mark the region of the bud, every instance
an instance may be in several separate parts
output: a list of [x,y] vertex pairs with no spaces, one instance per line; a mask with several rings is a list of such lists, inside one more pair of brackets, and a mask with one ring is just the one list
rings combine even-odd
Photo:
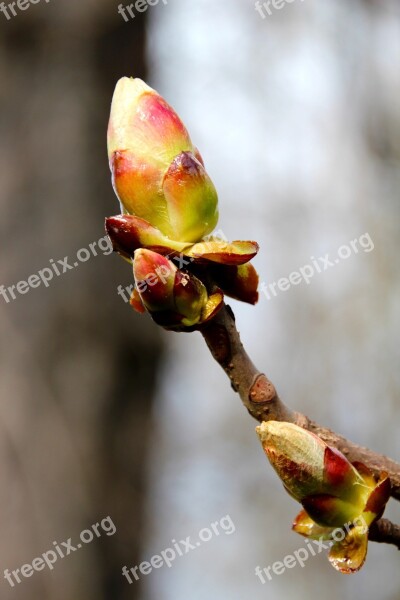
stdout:
[[133,272],[135,280],[136,288],[145,307],[150,312],[156,312],[162,310],[172,310],[174,307],[174,299],[173,295],[175,279],[178,269],[173,263],[163,256],[154,252],[147,250],[141,249],[136,251],[133,263]]
[[[360,463],[351,464],[344,455],[335,448],[329,446],[314,434],[290,423],[273,421],[264,422],[256,429],[267,456],[288,492],[303,505],[304,510],[299,513],[293,525],[295,531],[307,537],[329,539],[336,541],[329,555],[330,562],[339,571],[349,573],[361,568],[366,555],[369,526],[382,515],[391,491],[390,481],[386,473],[382,473],[377,481],[366,466]],[[346,531],[340,538],[336,538],[336,529],[345,527]]]
[[108,153],[114,189],[126,213],[142,218],[171,239],[181,242],[196,242],[213,230],[218,220],[217,194],[213,184],[205,170],[201,156],[191,141],[188,132],[176,113],[159,94],[140,80],[124,77],[118,81],[114,92],[108,130]]
[[167,258],[150,250],[140,249],[135,252],[133,264],[133,269],[137,292],[143,305],[157,323],[167,329],[178,331],[187,331],[195,329],[200,325],[212,318],[223,305],[223,294],[217,292],[209,296],[206,288],[200,280],[189,272],[180,270]]
[[272,421],[261,423],[257,431],[268,458],[290,494],[303,505],[309,515],[320,525],[337,526],[356,517],[364,507],[370,490],[351,463],[337,450],[328,446],[318,436],[291,423]]

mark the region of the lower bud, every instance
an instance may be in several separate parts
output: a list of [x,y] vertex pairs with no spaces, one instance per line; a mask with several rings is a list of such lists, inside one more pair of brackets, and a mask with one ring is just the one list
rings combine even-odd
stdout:
[[146,249],[139,249],[134,253],[133,267],[136,289],[145,308],[157,323],[167,329],[178,331],[193,330],[214,316],[223,305],[223,293],[217,292],[209,296],[206,288],[200,280],[189,272],[179,270],[172,261],[157,253]]

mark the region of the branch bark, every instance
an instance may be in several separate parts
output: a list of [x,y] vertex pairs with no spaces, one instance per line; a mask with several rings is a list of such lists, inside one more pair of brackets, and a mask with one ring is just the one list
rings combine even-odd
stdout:
[[382,518],[371,525],[369,532],[369,540],[377,542],[393,544],[400,550],[400,526],[393,523],[387,519]]
[[[272,420],[291,422],[318,435],[326,443],[337,448],[347,457],[350,462],[359,461],[367,465],[377,477],[383,471],[387,472],[390,478],[392,487],[391,495],[395,500],[400,500],[400,464],[385,456],[358,445],[331,430],[316,423],[306,416],[287,407],[280,399],[273,383],[255,367],[245,350],[236,327],[234,314],[229,306],[224,306],[214,319],[201,328],[201,332],[214,358],[225,371],[231,382],[232,387],[239,395],[248,411],[258,422]],[[380,519],[370,531],[370,540],[391,543],[399,545],[400,527],[384,519]]]

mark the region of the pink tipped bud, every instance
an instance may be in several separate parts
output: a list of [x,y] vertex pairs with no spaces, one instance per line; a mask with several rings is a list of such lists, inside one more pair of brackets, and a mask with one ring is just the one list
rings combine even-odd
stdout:
[[219,292],[209,296],[203,283],[191,273],[178,270],[171,260],[150,250],[140,249],[135,252],[133,264],[133,269],[137,291],[143,304],[156,322],[167,329],[178,330],[186,330],[200,325],[212,317],[223,304],[223,296]]
[[201,157],[193,144],[185,127],[176,113],[159,94],[139,79],[132,79],[124,77],[117,82],[113,98],[108,130],[108,153],[114,188],[126,212],[145,220],[173,240],[184,242],[195,242],[212,231],[217,223],[218,216],[216,191],[204,168]]

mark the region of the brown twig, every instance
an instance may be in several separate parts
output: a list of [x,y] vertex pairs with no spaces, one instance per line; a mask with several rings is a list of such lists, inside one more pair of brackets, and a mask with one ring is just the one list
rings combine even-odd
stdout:
[[369,540],[377,542],[393,544],[400,550],[400,526],[393,523],[387,519],[382,518],[372,524],[369,530]]
[[[303,414],[290,410],[280,399],[272,382],[255,367],[245,350],[236,327],[234,314],[229,306],[224,306],[215,318],[200,330],[213,356],[229,377],[232,387],[239,395],[244,405],[252,416],[259,421],[277,420],[294,423],[316,434],[326,443],[339,449],[352,462],[359,461],[367,465],[377,477],[383,471],[387,472],[390,478],[392,487],[391,496],[395,499],[400,500],[400,464],[383,455],[377,454],[366,448],[359,446],[330,430],[319,425]],[[372,531],[374,541],[381,541],[398,545],[399,527],[391,523],[384,518],[376,523]]]

